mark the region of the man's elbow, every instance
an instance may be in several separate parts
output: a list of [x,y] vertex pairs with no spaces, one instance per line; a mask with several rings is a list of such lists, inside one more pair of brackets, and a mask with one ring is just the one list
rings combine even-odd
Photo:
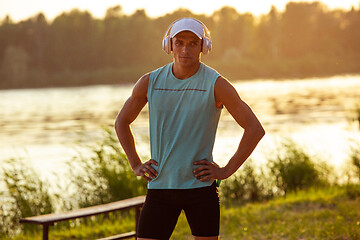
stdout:
[[265,135],[266,133],[264,128],[260,125],[259,129],[258,130],[258,134],[260,139],[262,139]]
[[124,118],[122,117],[120,113],[119,113],[116,118],[115,121],[115,125],[114,123],[115,129],[115,131],[118,133],[123,125],[127,123],[126,122]]
[[258,139],[259,142],[264,136],[265,134],[266,133],[264,128],[263,127],[260,123],[256,123],[258,124],[255,124],[250,128],[252,131],[254,138]]
[[119,123],[120,125],[119,120],[119,116],[118,114],[115,120],[114,126],[116,133],[119,131]]

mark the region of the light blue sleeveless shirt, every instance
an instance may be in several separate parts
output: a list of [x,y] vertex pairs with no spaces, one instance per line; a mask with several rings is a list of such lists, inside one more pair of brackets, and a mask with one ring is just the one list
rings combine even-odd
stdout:
[[214,92],[214,87],[216,80],[220,75],[213,69],[201,63],[199,69],[194,75],[187,79],[181,80],[176,78],[173,74],[172,70],[173,62],[166,65],[150,73],[147,96],[148,100],[150,129],[151,158],[158,162],[158,166],[152,166],[158,171],[158,176],[147,184],[149,189],[186,189],[203,187],[211,185],[214,181],[202,182],[194,176],[193,170],[200,165],[192,165],[195,161],[206,159],[211,162],[213,161],[212,152],[221,109],[216,107]]

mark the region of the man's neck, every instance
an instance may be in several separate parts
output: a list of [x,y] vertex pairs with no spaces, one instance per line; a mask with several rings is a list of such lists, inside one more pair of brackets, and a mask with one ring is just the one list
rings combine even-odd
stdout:
[[200,65],[200,60],[199,62],[188,67],[186,66],[180,66],[182,65],[175,62],[174,63],[172,69],[174,76],[179,79],[182,80],[189,78],[195,74],[198,70]]

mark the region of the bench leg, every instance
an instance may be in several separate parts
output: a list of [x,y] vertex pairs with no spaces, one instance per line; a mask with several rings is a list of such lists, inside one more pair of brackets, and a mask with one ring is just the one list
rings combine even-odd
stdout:
[[45,240],[48,240],[48,236],[49,224],[44,224],[43,227],[43,238],[41,239]]
[[135,225],[136,223],[135,227],[135,231],[136,233],[135,240],[137,235],[138,229],[137,229],[138,227],[138,223],[140,215],[140,211],[141,209],[140,207],[136,207],[135,211],[136,209],[135,218]]

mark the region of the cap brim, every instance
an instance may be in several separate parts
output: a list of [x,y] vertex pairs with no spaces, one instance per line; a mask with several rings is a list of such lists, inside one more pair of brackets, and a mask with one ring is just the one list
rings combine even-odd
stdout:
[[185,29],[187,28],[183,29],[177,31],[172,34],[172,36],[170,36],[171,38],[175,37],[178,33],[185,31],[189,31],[193,33],[198,37],[200,38],[198,39],[202,39],[202,36],[196,32],[192,29]]

